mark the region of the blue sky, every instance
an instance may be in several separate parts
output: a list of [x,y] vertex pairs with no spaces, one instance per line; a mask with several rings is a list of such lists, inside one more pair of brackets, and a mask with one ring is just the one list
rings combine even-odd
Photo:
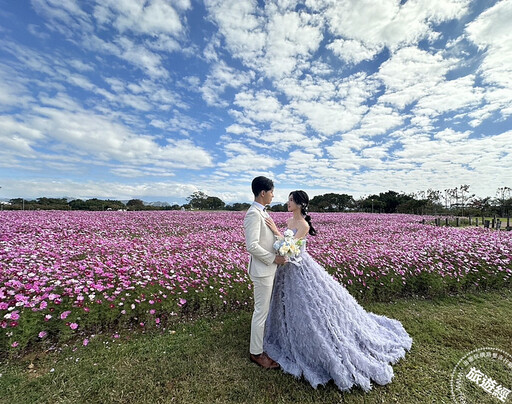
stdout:
[[328,192],[348,193],[356,197],[392,190],[409,193],[434,189],[442,190],[465,184],[478,196],[494,196],[498,187],[512,186],[512,1],[420,0],[317,0],[295,1],[205,0],[89,0],[0,0],[0,198],[72,197],[157,200],[181,203],[197,189],[230,202],[251,200],[250,181],[256,175],[267,175],[276,181],[276,201],[286,201],[289,190],[304,189],[312,196]]

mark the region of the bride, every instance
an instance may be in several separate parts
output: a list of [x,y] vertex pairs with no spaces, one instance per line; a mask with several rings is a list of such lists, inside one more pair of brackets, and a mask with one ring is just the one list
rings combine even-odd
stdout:
[[[391,382],[393,375],[392,365],[405,355],[405,350],[411,350],[412,340],[399,321],[365,311],[341,284],[336,281],[330,274],[307,253],[304,244],[300,262],[292,261],[278,267],[275,277],[269,314],[265,326],[264,349],[281,367],[284,371],[298,377],[304,376],[315,389],[319,384],[324,385],[332,378],[340,390],[348,390],[356,384],[366,391],[371,389],[370,379],[381,385]],[[295,232],[295,238],[306,239],[307,234],[314,236],[316,232],[307,213],[309,198],[305,192],[300,190],[289,193],[288,210],[294,214],[287,222],[287,228]],[[282,236],[272,218],[267,218],[266,223],[276,236]]]

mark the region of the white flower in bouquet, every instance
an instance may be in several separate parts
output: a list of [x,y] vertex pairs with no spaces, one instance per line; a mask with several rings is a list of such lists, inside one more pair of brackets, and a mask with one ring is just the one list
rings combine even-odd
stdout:
[[292,230],[288,229],[284,233],[283,237],[279,237],[275,242],[273,246],[279,255],[289,257],[291,262],[300,262],[302,258],[299,256],[301,252],[300,247],[304,244],[304,240],[294,238],[294,234]]

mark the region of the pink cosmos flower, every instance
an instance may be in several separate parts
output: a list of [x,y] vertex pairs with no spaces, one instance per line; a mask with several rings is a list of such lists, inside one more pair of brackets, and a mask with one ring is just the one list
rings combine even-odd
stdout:
[[45,331],[41,331],[40,333],[39,331],[38,337],[41,338],[41,339],[46,337],[47,336],[47,332]]
[[179,304],[177,305],[181,306],[185,305],[187,302],[187,300],[182,298],[179,299]]
[[86,346],[88,345],[89,341],[86,337],[83,341],[83,345]]
[[72,323],[71,322],[70,327],[72,330],[76,330],[78,328],[78,324],[76,323]]
[[72,311],[63,311],[65,312],[61,313],[60,318],[62,319],[66,319],[71,312]]
[[18,346],[19,345],[17,341],[16,341],[12,343],[11,346],[12,347],[14,348]]

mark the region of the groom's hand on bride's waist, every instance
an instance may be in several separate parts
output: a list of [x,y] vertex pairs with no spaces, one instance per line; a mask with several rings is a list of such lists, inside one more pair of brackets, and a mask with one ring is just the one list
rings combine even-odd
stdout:
[[274,262],[275,263],[278,265],[283,265],[287,262],[287,258],[283,256],[276,255]]

